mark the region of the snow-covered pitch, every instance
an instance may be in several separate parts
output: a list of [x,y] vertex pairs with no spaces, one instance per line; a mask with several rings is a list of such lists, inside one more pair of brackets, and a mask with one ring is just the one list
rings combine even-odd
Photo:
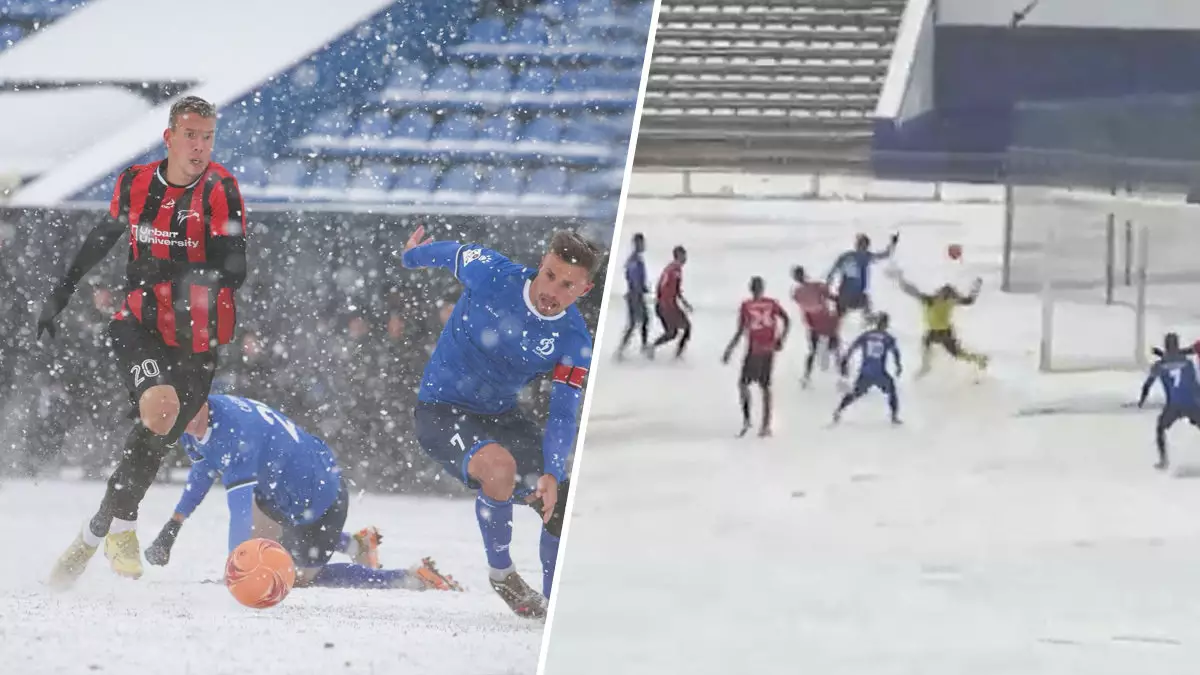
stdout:
[[[728,200],[630,201],[621,238],[646,233],[649,268],[657,273],[677,243],[689,248],[683,291],[696,307],[694,340],[684,363],[673,363],[665,349],[654,362],[611,359],[624,327],[624,305],[614,296],[598,356],[595,389],[553,616],[545,675],[775,674],[922,675],[1193,673],[1200,658],[1200,481],[1182,480],[1200,465],[1200,434],[1183,423],[1171,433],[1176,470],[1169,475],[1154,471],[1153,411],[1132,411],[1142,374],[1037,375],[1038,303],[1035,297],[999,293],[1001,214],[998,206],[889,203],[758,203]],[[799,386],[805,343],[799,328],[777,362],[775,436],[734,439],[741,422],[736,397],[737,362],[719,363],[750,277],[758,273],[791,313],[789,270],[796,263],[821,276],[861,230],[881,248],[896,228],[902,233],[896,263],[923,289],[949,278],[965,286],[977,274],[986,282],[978,306],[959,310],[957,320],[965,344],[992,356],[990,375],[974,385],[971,369],[940,356],[927,380],[913,381],[919,362],[920,310],[877,265],[872,283],[877,307],[891,314],[907,367],[900,383],[903,428],[888,425],[885,399],[875,391],[848,411],[840,428],[826,427],[838,398],[832,373],[819,374],[811,391]],[[1060,349],[1103,350],[1113,335],[1128,333],[1128,309],[1075,306]],[[961,269],[945,259],[950,242],[966,247]],[[1187,338],[1198,326],[1180,326]]]
[[[24,675],[106,673],[193,675],[382,675],[401,672],[428,675],[532,674],[536,668],[544,624],[515,617],[488,586],[486,562],[470,501],[355,494],[346,529],[375,524],[384,535],[380,553],[384,567],[407,567],[428,555],[466,587],[465,593],[335,589],[296,589],[278,606],[265,610],[250,610],[236,603],[221,581],[227,543],[227,511],[222,490],[217,486],[181,531],[168,567],[146,566],[146,574],[136,582],[115,577],[100,550],[75,588],[58,594],[43,585],[57,556],[70,542],[103,495],[103,483],[8,481],[0,484],[0,536],[5,550],[0,567],[0,672]],[[531,509],[516,509],[512,553],[519,570],[533,586],[540,588],[541,574],[537,551],[541,523]],[[139,536],[143,548],[151,542],[174,508],[180,486],[155,485],[140,510]]]

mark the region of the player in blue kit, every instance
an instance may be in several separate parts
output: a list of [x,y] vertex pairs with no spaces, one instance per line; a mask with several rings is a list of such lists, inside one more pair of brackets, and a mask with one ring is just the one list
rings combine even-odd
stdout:
[[[401,260],[405,268],[440,267],[451,271],[464,288],[424,370],[414,414],[417,439],[427,454],[468,487],[477,490],[476,513],[486,551],[492,587],[519,617],[544,618],[556,561],[568,487],[566,464],[578,427],[577,416],[592,355],[592,337],[574,301],[590,290],[600,256],[595,246],[570,231],[555,232],[537,269],[525,267],[482,245],[426,239],[423,226],[409,238]],[[543,518],[540,553],[543,569],[543,593],[532,590],[516,571],[509,552],[512,535],[513,503],[521,501],[539,510]],[[534,379],[549,372],[552,379],[548,419],[544,429],[517,410],[517,394]]]
[[841,254],[835,261],[826,278],[826,285],[830,288],[834,288],[834,278],[841,277],[836,287],[836,312],[839,319],[843,318],[849,311],[861,310],[869,322],[872,314],[872,305],[869,293],[870,269],[874,263],[892,256],[898,243],[899,233],[893,234],[887,248],[880,252],[871,252],[870,247],[870,238],[864,234],[857,235],[854,248]]
[[[185,488],[172,517],[145,553],[148,563],[165,566],[182,524],[202,502],[219,474],[225,487],[230,515],[228,546],[230,552],[247,540],[260,537],[278,541],[290,554],[297,569],[296,586],[460,590],[452,578],[441,575],[429,559],[407,570],[377,570],[378,532],[369,527],[355,536],[343,531],[349,504],[348,493],[332,451],[322,440],[310,435],[283,414],[259,402],[235,396],[213,395],[186,428],[180,440],[193,462]],[[334,552],[345,553],[357,562],[328,564]]]
[[1200,386],[1197,382],[1197,369],[1185,350],[1181,349],[1178,334],[1169,333],[1164,336],[1164,343],[1159,360],[1153,364],[1143,385],[1138,403],[1139,408],[1143,407],[1151,388],[1156,380],[1162,385],[1166,401],[1158,417],[1156,425],[1156,442],[1159,458],[1156,469],[1163,470],[1169,466],[1166,444],[1166,432],[1179,420],[1186,419],[1195,426],[1200,427]]
[[618,359],[623,358],[626,349],[636,330],[640,329],[641,347],[643,353],[647,352],[648,340],[648,310],[646,302],[646,296],[648,292],[646,267],[644,262],[645,240],[643,233],[636,233],[633,238],[634,249],[625,263],[625,277],[627,285],[626,301],[628,313],[628,324],[616,354]]
[[855,352],[860,352],[859,371],[852,390],[844,395],[832,418],[835,424],[840,421],[842,413],[855,401],[860,398],[873,388],[878,388],[887,396],[892,424],[900,424],[898,413],[898,395],[895,382],[887,367],[888,356],[893,354],[895,362],[895,377],[899,377],[902,372],[901,355],[894,337],[888,332],[889,318],[887,314],[882,312],[875,316],[875,327],[861,334],[847,349],[840,362],[841,372],[844,378],[847,373],[848,362]]

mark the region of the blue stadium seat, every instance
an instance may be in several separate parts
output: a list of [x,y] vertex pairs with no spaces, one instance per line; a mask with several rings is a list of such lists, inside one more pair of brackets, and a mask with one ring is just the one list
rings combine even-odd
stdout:
[[466,164],[449,167],[441,177],[434,198],[441,201],[465,202],[475,200],[476,189],[481,179],[477,168],[471,165]]
[[425,199],[432,190],[437,182],[438,168],[431,164],[412,164],[399,169],[392,190],[392,197],[401,201],[417,201]]
[[525,16],[518,21],[508,33],[507,40],[509,44],[535,47],[547,45],[549,40],[547,27],[545,21],[539,17]]
[[451,63],[440,70],[428,81],[427,92],[463,92],[470,89],[471,80],[470,73],[467,67],[460,63]]
[[394,64],[394,71],[387,83],[386,88],[392,90],[401,90],[418,91],[424,88],[429,78],[429,74],[426,68],[421,64],[402,61]]
[[389,111],[383,110],[367,111],[360,118],[356,127],[356,135],[361,137],[376,138],[381,138],[389,136],[392,133],[393,125]]
[[24,31],[20,26],[15,24],[4,23],[0,25],[0,51],[10,47],[24,37]]
[[536,66],[528,66],[519,73],[513,91],[548,94],[553,88],[555,74],[551,68]]
[[269,178],[266,162],[261,157],[253,156],[246,156],[231,164],[229,168],[236,176],[241,186],[264,187],[268,182]]
[[485,181],[480,196],[480,201],[491,202],[502,202],[515,200],[522,193],[525,180],[525,173],[521,168],[513,166],[498,166],[493,169]]
[[610,142],[611,133],[601,126],[584,124],[579,122],[572,122],[566,126],[561,139],[563,143],[571,143],[608,146]]
[[482,18],[471,25],[467,32],[466,43],[497,44],[504,42],[506,34],[506,27],[503,21],[497,18]]
[[350,166],[344,161],[328,160],[321,163],[312,174],[309,187],[320,189],[327,193],[334,193],[343,191],[348,187],[350,180]]
[[502,113],[487,118],[483,121],[478,134],[478,140],[485,140],[506,143],[513,143],[517,138],[521,125],[519,121],[507,114]]
[[311,124],[307,135],[320,137],[341,138],[350,134],[354,127],[349,110],[342,108],[334,108],[320,113]]
[[506,93],[511,89],[513,78],[510,69],[502,64],[480,69],[473,73],[471,88],[476,92]]
[[474,140],[479,119],[471,115],[465,114],[457,114],[448,117],[434,130],[433,135],[434,140],[467,141]]
[[525,193],[526,197],[561,197],[566,195],[568,191],[568,174],[566,170],[556,167],[545,167],[534,171],[529,175],[528,184]]
[[361,166],[350,181],[349,189],[356,191],[387,191],[391,189],[396,175],[395,166],[385,162],[370,162]]
[[431,114],[418,111],[414,111],[407,114],[397,122],[392,125],[392,136],[407,138],[411,140],[423,142],[429,140],[434,126],[434,119]]
[[268,187],[297,188],[304,187],[309,181],[309,168],[303,160],[294,158],[278,160],[268,171]]
[[520,135],[520,140],[524,142],[530,142],[551,144],[559,142],[563,129],[563,121],[556,116],[546,115],[534,119],[525,126]]
[[555,87],[556,93],[571,92],[580,92],[598,88],[598,79],[594,70],[586,68],[564,68],[558,75]]

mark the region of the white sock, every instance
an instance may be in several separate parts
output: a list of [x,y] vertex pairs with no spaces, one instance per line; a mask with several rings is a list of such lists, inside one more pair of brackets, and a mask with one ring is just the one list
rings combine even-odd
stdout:
[[359,544],[357,539],[352,536],[349,539],[344,552],[348,557],[353,558],[357,556],[359,552]]
[[136,531],[137,521],[121,520],[123,519],[114,518],[110,527],[110,534],[115,534],[132,531]]
[[515,571],[515,564],[505,569],[501,570],[493,568],[489,568],[489,577],[493,580],[498,581],[502,581],[510,574]]
[[84,523],[82,530],[82,538],[84,543],[89,546],[94,548],[99,546],[103,538],[92,533],[90,526],[90,521]]

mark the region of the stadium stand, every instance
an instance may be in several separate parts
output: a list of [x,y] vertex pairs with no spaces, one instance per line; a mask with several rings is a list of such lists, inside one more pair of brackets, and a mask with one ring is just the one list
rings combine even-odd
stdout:
[[638,164],[681,165],[735,160],[742,164],[760,155],[768,161],[781,153],[794,155],[803,150],[821,156],[839,153],[866,153],[870,146],[873,113],[886,71],[905,0],[663,0],[639,135]]
[[[249,202],[325,202],[380,205],[439,205],[523,213],[611,218],[615,212],[636,103],[652,1],[618,2],[611,0],[527,4],[515,11],[499,5],[481,5],[449,50],[428,46],[397,57],[390,52],[411,28],[386,12],[280,78],[286,87],[265,87],[226,109],[221,121],[220,157],[238,174]],[[330,82],[351,68],[360,70],[369,86],[341,91]],[[119,168],[78,197],[85,200],[106,199]],[[156,148],[141,160],[158,156]]]
[[19,41],[37,31],[43,29],[53,22],[85,4],[88,0],[0,0],[0,51],[11,47]]

